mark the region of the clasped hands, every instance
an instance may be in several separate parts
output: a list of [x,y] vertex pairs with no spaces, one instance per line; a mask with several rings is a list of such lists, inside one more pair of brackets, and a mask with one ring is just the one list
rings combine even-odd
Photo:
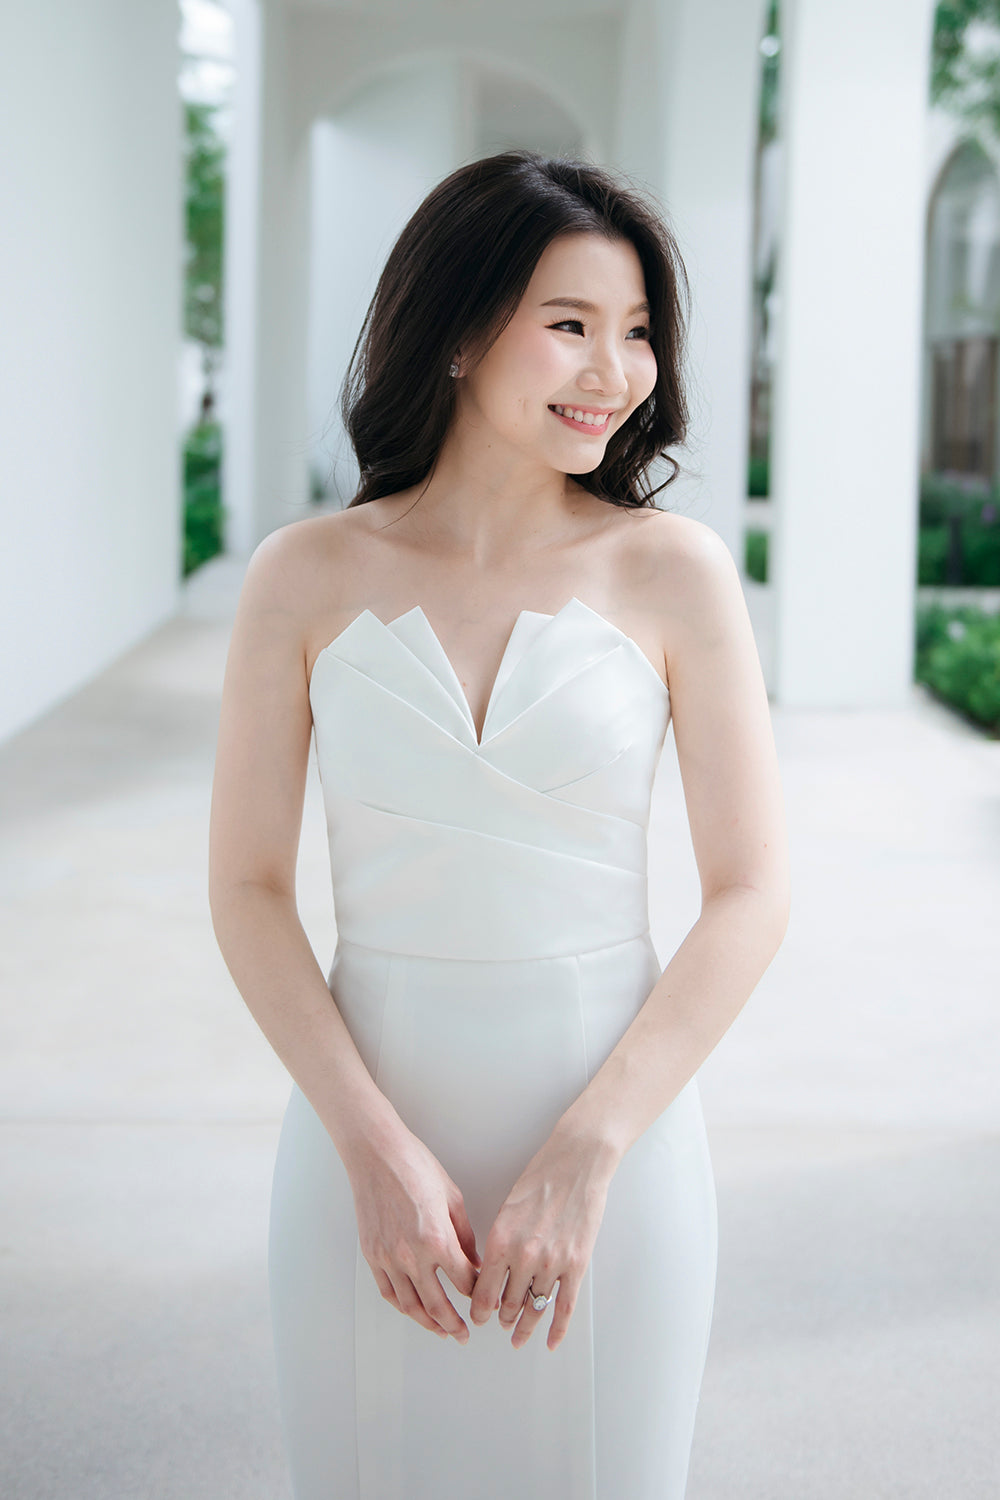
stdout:
[[570,1132],[556,1130],[529,1161],[498,1212],[480,1258],[461,1191],[427,1147],[408,1130],[391,1150],[352,1174],[361,1246],[384,1299],[438,1336],[468,1343],[469,1329],[444,1290],[436,1271],[443,1270],[457,1290],[470,1299],[470,1321],[484,1325],[495,1310],[504,1329],[513,1329],[511,1344],[517,1349],[525,1344],[542,1316],[526,1298],[529,1282],[544,1296],[557,1289],[546,1346],[553,1351],[565,1337],[603,1216],[614,1165],[608,1147]]

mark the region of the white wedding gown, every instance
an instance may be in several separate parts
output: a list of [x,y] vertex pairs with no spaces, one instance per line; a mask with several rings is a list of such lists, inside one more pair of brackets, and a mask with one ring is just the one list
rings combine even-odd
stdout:
[[[646,861],[650,790],[670,718],[669,692],[634,640],[574,596],[556,615],[522,610],[507,643],[478,742],[468,700],[426,616],[419,605],[387,624],[365,609],[318,656],[309,686],[326,811],[338,938],[328,985],[366,1065],[407,1126],[429,1147],[462,1190],[480,1254],[496,1214],[521,1171],[633,1021],[661,972],[649,934]],[[343,1164],[306,1097],[293,1085],[277,1151],[271,1209],[269,1279],[280,1405],[296,1500],[682,1500],[712,1314],[717,1244],[715,1188],[696,1078],[627,1151],[610,1184],[605,1214],[567,1335],[554,1351],[545,1347],[553,1303],[524,1347],[515,1350],[494,1312],[485,1326],[471,1324],[468,1302],[440,1272],[445,1289],[471,1329],[468,1345],[441,1339],[384,1301],[359,1247],[352,1191]]]

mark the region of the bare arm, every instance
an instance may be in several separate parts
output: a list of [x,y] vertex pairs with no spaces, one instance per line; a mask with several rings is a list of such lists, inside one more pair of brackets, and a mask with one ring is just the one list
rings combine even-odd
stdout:
[[560,1122],[560,1128],[593,1141],[612,1172],[623,1154],[674,1099],[732,1024],[782,943],[789,915],[789,863],[783,801],[766,690],[736,565],[722,539],[701,523],[685,522],[681,554],[673,558],[664,587],[670,612],[664,628],[671,641],[669,679],[675,739],[702,893],[702,911],[618,1045]]
[[475,1280],[476,1243],[460,1190],[426,1146],[410,1132],[369,1073],[331,993],[298,916],[295,877],[312,722],[307,679],[304,622],[316,536],[307,521],[272,533],[257,547],[250,561],[236,613],[224,680],[210,818],[209,898],[214,931],[227,967],[256,1022],[327,1130],[351,1180],[361,1245],[383,1297],[428,1330],[466,1342],[469,1332],[434,1273],[442,1267],[459,1290],[470,1296]]
[[537,1275],[543,1292],[560,1283],[546,1344],[552,1350],[564,1339],[601,1224],[611,1180],[627,1150],[672,1102],[735,1019],[781,943],[788,917],[788,864],[782,799],[765,687],[736,566],[720,537],[703,524],[672,516],[670,530],[657,539],[665,553],[651,559],[651,596],[663,613],[663,638],[670,643],[668,671],[676,743],[703,897],[700,915],[624,1035],[515,1182],[490,1231],[469,1313],[476,1324],[486,1321],[510,1266],[499,1317],[518,1347],[530,1337],[541,1316],[525,1298],[530,1278]]
[[215,935],[229,971],[267,1040],[315,1109],[345,1162],[399,1124],[398,1116],[374,1084],[340,1015],[298,916],[295,897],[295,873],[312,724],[301,621],[294,604],[297,539],[274,532],[259,545],[249,563],[234,623],[223,687],[211,808],[209,848],[209,899]]

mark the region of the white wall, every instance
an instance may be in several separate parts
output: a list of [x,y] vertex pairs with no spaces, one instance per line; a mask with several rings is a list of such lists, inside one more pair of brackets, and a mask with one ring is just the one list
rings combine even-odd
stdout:
[[[225,501],[236,517],[232,546],[245,553],[268,531],[308,513],[309,467],[321,445],[334,446],[339,488],[347,493],[353,460],[336,457],[336,420],[330,425],[346,363],[348,327],[357,333],[378,247],[383,255],[407,215],[435,181],[474,153],[478,123],[469,110],[468,63],[515,74],[526,84],[547,87],[567,118],[579,123],[585,147],[599,155],[614,111],[606,75],[618,55],[615,17],[590,17],[585,29],[538,19],[512,27],[492,12],[403,18],[388,29],[381,17],[288,8],[284,0],[240,0],[235,10],[238,53],[241,15],[246,33],[260,29],[259,76],[242,89],[244,126],[238,86],[234,141],[240,196],[241,237],[226,267],[255,323],[244,339],[253,379],[234,374],[227,434]],[[331,310],[332,291],[310,332],[309,288],[315,285],[316,245],[325,256],[337,222],[348,229],[334,252],[345,273],[343,299]],[[316,172],[329,181],[334,136],[320,134],[314,160],[310,148],[314,124],[323,118],[343,122],[337,148],[353,182],[354,203],[337,205],[328,192],[310,200]],[[361,185],[358,168],[367,153],[377,159],[377,172]],[[260,166],[246,165],[256,128],[259,132]]]
[[338,415],[339,390],[369,302],[391,244],[429,190],[467,155],[471,143],[464,75],[457,59],[439,58],[377,76],[342,109],[335,120],[318,120],[312,132],[312,252],[309,325],[309,419],[312,461],[331,484],[332,492],[345,502],[357,489],[357,465]]
[[0,505],[0,738],[6,738],[78,687],[174,612],[179,590],[181,528],[177,412],[177,359],[180,335],[182,206],[181,121],[177,82],[179,18],[175,0],[34,1],[5,7],[0,64],[0,215],[6,232],[0,237]]

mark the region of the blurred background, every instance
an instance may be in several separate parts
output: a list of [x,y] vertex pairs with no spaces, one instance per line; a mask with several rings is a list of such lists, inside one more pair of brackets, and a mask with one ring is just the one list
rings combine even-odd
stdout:
[[[337,414],[338,389],[386,252],[428,189],[459,164],[513,146],[586,156],[624,173],[655,198],[676,233],[694,295],[688,375],[692,422],[678,480],[656,499],[717,529],[738,561],[770,696],[793,841],[793,916],[781,952],[700,1076],[720,1192],[720,1286],[691,1469],[689,1500],[996,1499],[1000,1467],[991,1394],[1000,1375],[998,926],[1000,865],[1000,0],[245,0],[0,0],[0,642],[0,1174],[0,1491],[12,1497],[280,1500],[287,1495],[266,1309],[266,1235],[270,1172],[289,1080],[245,1009],[214,942],[207,904],[207,823],[220,689],[233,610],[249,553],[272,528],[346,504],[358,472]],[[650,832],[651,922],[663,964],[697,916],[699,891],[671,735],[657,776]],[[311,758],[299,862],[299,911],[324,969],[337,941],[320,788]]]

